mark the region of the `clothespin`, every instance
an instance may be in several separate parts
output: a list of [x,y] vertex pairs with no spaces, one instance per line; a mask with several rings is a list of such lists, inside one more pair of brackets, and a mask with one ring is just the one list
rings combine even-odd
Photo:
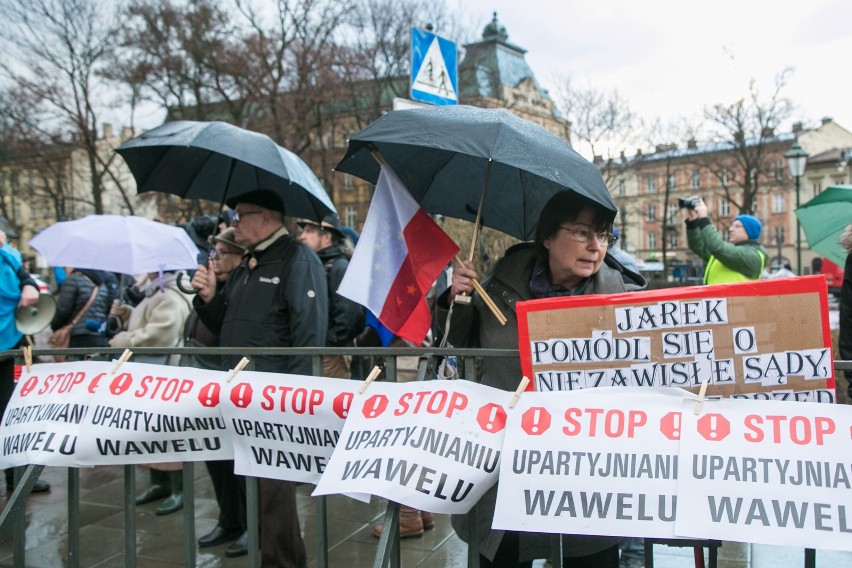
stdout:
[[359,394],[363,394],[371,383],[379,376],[382,370],[379,366],[375,366],[370,373],[365,379],[362,383],[358,390]]
[[226,378],[225,382],[229,382],[241,371],[248,365],[250,359],[243,357],[233,370],[231,370],[229,374]]
[[529,377],[523,376],[518,387],[515,392],[513,396],[509,405],[509,408],[514,408],[523,392],[527,389],[526,388],[530,381]]
[[702,409],[705,395],[708,383],[708,381],[706,378],[702,381],[699,392],[698,397],[695,404],[694,414],[699,415]]
[[27,373],[31,373],[32,357],[32,345],[22,346],[24,361]]
[[125,349],[121,356],[116,362],[114,366],[111,371],[111,374],[115,374],[123,363],[129,360],[133,353],[130,349]]

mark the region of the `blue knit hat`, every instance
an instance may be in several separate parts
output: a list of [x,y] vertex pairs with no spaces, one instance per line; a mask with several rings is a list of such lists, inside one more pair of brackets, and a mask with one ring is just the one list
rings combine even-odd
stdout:
[[762,224],[756,217],[745,214],[741,214],[734,219],[739,220],[742,224],[750,240],[756,240],[760,237],[762,229]]

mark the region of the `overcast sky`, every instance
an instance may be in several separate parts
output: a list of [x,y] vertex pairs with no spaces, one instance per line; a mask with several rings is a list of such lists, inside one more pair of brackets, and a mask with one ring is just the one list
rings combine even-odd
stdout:
[[731,103],[746,94],[750,78],[756,79],[763,92],[771,93],[776,75],[789,66],[794,70],[783,93],[795,103],[797,112],[790,122],[801,120],[807,125],[816,125],[823,116],[832,116],[837,123],[852,131],[852,0],[716,0],[709,2],[690,0],[465,0],[460,4],[470,20],[477,21],[478,34],[496,9],[499,22],[506,27],[511,42],[528,50],[526,57],[541,84],[552,89],[559,75],[570,75],[575,82],[601,90],[617,89],[629,102],[633,111],[646,118],[702,118],[703,107],[716,103]]

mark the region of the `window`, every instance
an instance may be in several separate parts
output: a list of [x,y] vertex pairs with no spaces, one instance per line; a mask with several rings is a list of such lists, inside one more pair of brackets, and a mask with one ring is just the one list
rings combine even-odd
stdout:
[[667,186],[669,190],[673,190],[676,189],[677,185],[677,174],[675,173],[671,173],[668,177]]
[[782,226],[775,226],[773,232],[773,241],[776,245],[785,243],[785,228]]
[[771,211],[774,213],[783,213],[786,209],[786,196],[783,194],[772,194],[772,202]]
[[755,168],[751,168],[748,173],[748,178],[750,183],[753,184],[756,182],[757,178],[757,169]]
[[784,180],[786,168],[785,164],[779,160],[772,163],[772,167],[774,179],[779,182]]
[[656,221],[656,206],[653,204],[649,204],[647,207],[647,220],[651,222]]
[[344,209],[344,225],[351,227],[355,227],[357,224],[357,210],[356,206],[352,205],[347,205]]
[[617,188],[617,192],[619,196],[624,196],[626,192],[626,185],[624,180],[619,180],[618,183]]
[[690,187],[693,189],[699,189],[700,187],[701,176],[700,171],[696,169],[691,173],[690,178]]
[[723,170],[718,173],[718,178],[720,182],[723,186],[727,186],[729,182],[729,174],[727,170]]
[[722,199],[720,202],[719,211],[721,216],[726,217],[731,214],[731,202],[726,199]]
[[655,178],[652,176],[647,176],[646,179],[646,192],[651,193],[655,192]]
[[678,232],[674,230],[671,230],[667,232],[668,241],[668,245],[670,249],[676,249],[678,246]]
[[821,182],[814,182],[812,186],[812,190],[813,196],[818,196],[821,191]]
[[647,235],[648,250],[649,249],[652,251],[656,249],[656,246],[657,236],[655,232],[649,232]]
[[667,215],[666,222],[669,224],[675,224],[677,221],[677,217],[679,210],[679,206],[675,203],[669,203],[667,210]]
[[355,186],[353,176],[350,174],[344,174],[343,184],[344,190],[350,190],[354,189]]

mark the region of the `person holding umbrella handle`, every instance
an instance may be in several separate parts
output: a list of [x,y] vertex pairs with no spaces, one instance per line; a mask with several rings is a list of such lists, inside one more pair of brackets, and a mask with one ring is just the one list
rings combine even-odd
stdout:
[[[481,284],[508,319],[503,326],[491,315],[474,282],[478,276],[470,260],[453,272],[451,287],[439,297],[433,316],[433,328],[438,336],[448,332],[448,340],[454,347],[517,348],[518,324],[515,308],[518,301],[559,296],[618,293],[641,290],[647,285],[642,276],[626,268],[606,252],[615,239],[611,232],[615,212],[572,191],[559,191],[548,200],[540,214],[534,243],[521,243],[508,249],[490,277]],[[497,488],[495,484],[469,514],[476,515],[477,534],[468,534],[469,522],[466,515],[454,515],[452,520],[454,528],[461,538],[480,552],[480,567],[530,567],[533,560],[550,556],[550,534],[491,530]],[[618,537],[564,535],[563,540],[569,567],[617,568],[619,564]],[[484,360],[480,379],[483,384],[509,391],[515,391],[522,376],[519,359],[489,358]],[[473,304],[455,304],[448,329],[443,326],[455,297],[460,294],[472,294]]]

